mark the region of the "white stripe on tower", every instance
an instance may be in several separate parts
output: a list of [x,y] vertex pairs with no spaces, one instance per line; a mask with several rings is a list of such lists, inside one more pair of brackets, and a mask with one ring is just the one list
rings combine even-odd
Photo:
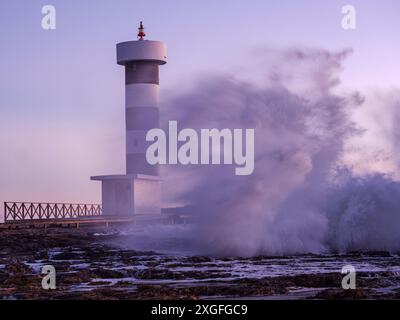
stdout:
[[155,84],[143,83],[137,83],[135,84],[127,84],[125,88],[126,98],[126,108],[135,107],[143,107],[154,106],[158,107],[159,99],[159,85]]

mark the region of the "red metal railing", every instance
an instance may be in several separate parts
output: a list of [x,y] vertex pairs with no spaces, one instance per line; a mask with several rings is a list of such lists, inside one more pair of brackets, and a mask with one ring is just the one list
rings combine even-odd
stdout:
[[100,216],[102,213],[101,205],[97,204],[81,204],[59,203],[39,203],[17,202],[4,202],[4,222],[7,223],[13,222],[34,220],[65,219],[74,219],[82,217]]

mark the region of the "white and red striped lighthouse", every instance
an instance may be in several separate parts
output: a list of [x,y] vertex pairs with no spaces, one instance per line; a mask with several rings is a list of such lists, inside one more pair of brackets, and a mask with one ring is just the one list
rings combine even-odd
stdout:
[[145,40],[144,26],[140,21],[138,40],[117,43],[117,63],[125,67],[125,105],[126,127],[126,175],[95,176],[90,179],[102,181],[102,198],[103,214],[108,215],[122,215],[160,213],[160,202],[159,198],[160,190],[159,173],[158,166],[149,164],[146,160],[146,150],[149,143],[145,138],[148,130],[159,127],[160,116],[159,111],[159,66],[166,63],[166,47],[164,42]]

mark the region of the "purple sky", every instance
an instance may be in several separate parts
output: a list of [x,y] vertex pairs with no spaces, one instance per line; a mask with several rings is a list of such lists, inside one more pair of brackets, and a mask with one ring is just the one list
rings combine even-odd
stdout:
[[[400,4],[399,0],[331,1],[236,1],[232,0],[216,1],[97,1],[43,1],[3,0],[0,11],[0,41],[1,45],[0,74],[0,201],[13,201],[100,202],[100,184],[89,180],[90,175],[124,173],[124,98],[123,69],[115,63],[115,42],[135,39],[138,21],[143,19],[149,39],[161,40],[167,43],[169,60],[161,72],[161,99],[167,99],[169,95],[175,94],[198,76],[208,72],[227,71],[234,72],[237,65],[244,65],[252,52],[258,48],[282,48],[298,46],[319,47],[335,51],[350,47],[355,51],[344,63],[341,90],[354,89],[367,91],[400,87],[399,72],[400,43],[398,37],[400,26]],[[57,10],[57,28],[54,32],[41,30],[41,7],[46,4],[53,4]],[[341,7],[346,4],[353,4],[357,10],[357,30],[347,32],[341,28]]]

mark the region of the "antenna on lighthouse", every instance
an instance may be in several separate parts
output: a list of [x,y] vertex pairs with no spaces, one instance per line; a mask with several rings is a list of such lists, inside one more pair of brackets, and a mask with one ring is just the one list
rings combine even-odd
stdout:
[[138,29],[139,31],[137,36],[139,37],[139,40],[143,40],[143,39],[146,35],[144,31],[144,27],[142,21],[140,21],[140,25]]

